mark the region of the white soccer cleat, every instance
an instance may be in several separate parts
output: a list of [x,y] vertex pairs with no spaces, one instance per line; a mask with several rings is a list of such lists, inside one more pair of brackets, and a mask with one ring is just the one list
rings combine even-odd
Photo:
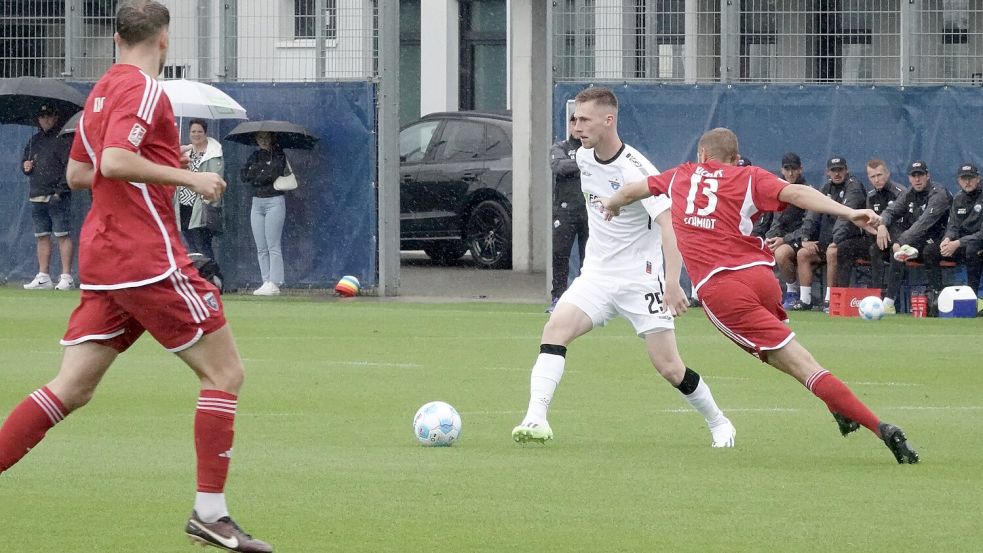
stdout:
[[553,433],[549,425],[546,421],[539,423],[527,421],[514,428],[512,432],[512,436],[513,440],[519,443],[526,443],[532,441],[543,443],[553,439]]
[[721,417],[722,420],[709,427],[712,437],[712,448],[731,448],[735,446],[736,429],[730,421],[725,417]]
[[69,274],[64,274],[64,273],[60,275],[59,280],[57,284],[54,288],[55,290],[64,291],[74,288],[74,281],[73,277]]
[[50,290],[54,288],[54,284],[48,274],[39,272],[31,282],[23,285],[23,288],[29,290]]

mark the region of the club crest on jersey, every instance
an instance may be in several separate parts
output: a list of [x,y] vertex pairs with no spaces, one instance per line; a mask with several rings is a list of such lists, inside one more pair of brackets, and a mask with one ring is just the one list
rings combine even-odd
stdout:
[[621,183],[617,181],[613,180],[609,180],[609,183],[612,189],[612,190],[616,191],[620,189],[621,185]]
[[983,212],[983,205],[979,204],[976,204],[973,209],[975,211],[973,212],[980,213],[982,210]]
[[135,147],[139,147],[143,139],[146,134],[146,129],[138,123],[135,123],[132,127],[128,137],[128,141]]
[[652,271],[653,265],[651,261],[646,261],[646,265],[645,270],[646,274],[652,274]]
[[219,308],[218,303],[213,292],[207,292],[202,298],[210,309],[213,311],[218,311]]

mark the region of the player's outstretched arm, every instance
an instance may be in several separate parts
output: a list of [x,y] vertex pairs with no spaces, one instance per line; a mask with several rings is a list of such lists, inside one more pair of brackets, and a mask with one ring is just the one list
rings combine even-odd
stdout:
[[672,225],[670,211],[667,209],[658,215],[655,219],[661,229],[662,245],[665,267],[666,286],[664,299],[665,305],[672,315],[677,316],[685,313],[688,308],[688,302],[685,294],[680,285],[680,280],[682,264],[682,257],[678,247],[675,233]]
[[620,209],[627,205],[648,197],[652,195],[648,187],[647,180],[640,180],[627,183],[622,187],[612,196],[608,198],[601,198],[600,201],[604,209],[604,213],[605,219],[609,220],[620,213]]
[[74,190],[91,189],[94,175],[94,166],[90,163],[83,162],[70,158],[66,168],[66,179],[70,189]]
[[131,151],[121,148],[107,148],[103,150],[100,171],[107,178],[124,181],[179,186],[184,186],[201,195],[208,201],[218,201],[226,187],[226,183],[218,174],[206,172],[195,173],[187,170],[154,163]]
[[810,211],[824,213],[849,220],[862,228],[872,231],[882,222],[879,215],[868,209],[855,209],[848,207],[833,200],[812,187],[805,185],[791,184],[782,188],[777,198],[782,202],[791,204]]

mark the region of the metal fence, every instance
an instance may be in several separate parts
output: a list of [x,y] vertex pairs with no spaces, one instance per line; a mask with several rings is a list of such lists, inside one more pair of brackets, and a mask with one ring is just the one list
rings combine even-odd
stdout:
[[554,78],[560,82],[585,79],[701,83],[723,82],[746,83],[818,83],[918,85],[941,84],[983,85],[983,0],[554,0]]
[[[204,81],[308,81],[373,79],[377,76],[378,0],[161,0],[171,12],[170,43],[164,78],[186,78]],[[0,4],[0,78],[26,75],[96,81],[115,60],[115,49],[112,38],[118,0],[3,0]]]

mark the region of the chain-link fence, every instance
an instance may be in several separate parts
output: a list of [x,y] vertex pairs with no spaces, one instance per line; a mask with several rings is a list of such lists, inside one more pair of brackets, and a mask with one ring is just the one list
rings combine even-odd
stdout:
[[[160,0],[169,8],[171,16],[169,53],[163,76],[167,78],[186,78],[204,81],[307,81],[372,79],[377,75],[378,0]],[[26,75],[96,81],[115,60],[115,49],[112,37],[118,0],[3,0],[0,4],[0,78]]]
[[919,84],[983,84],[983,0],[554,0],[554,76],[559,81],[584,79],[700,83],[723,82],[768,83]]

